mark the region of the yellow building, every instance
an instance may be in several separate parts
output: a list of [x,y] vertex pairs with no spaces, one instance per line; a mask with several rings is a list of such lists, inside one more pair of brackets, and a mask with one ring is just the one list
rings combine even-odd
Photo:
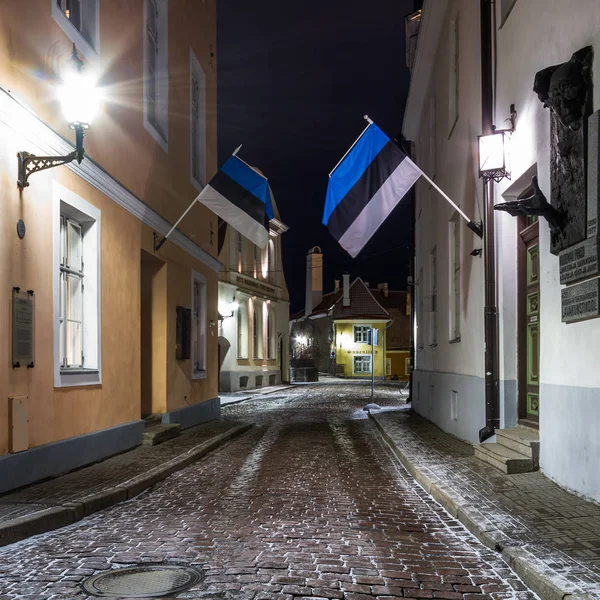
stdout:
[[[315,378],[317,371],[352,378],[370,378],[404,380],[409,379],[410,333],[410,296],[405,292],[388,290],[388,283],[379,283],[375,289],[371,289],[368,283],[359,278],[350,283],[350,275],[343,275],[343,285],[336,279],[334,292],[322,295],[323,256],[320,247],[313,247],[307,255],[306,288],[305,310],[294,315],[290,321],[292,360],[295,370],[312,370]],[[371,346],[371,329],[376,330],[376,345]]]
[[[0,314],[0,411],[0,493],[133,447],[140,442],[146,415],[161,412],[163,422],[178,422],[184,427],[219,416],[217,364],[218,286],[217,217],[198,203],[158,253],[154,241],[165,234],[216,169],[216,1],[130,0],[118,3],[85,0],[76,12],[66,0],[24,0],[3,5],[0,32],[0,175],[2,206],[0,217],[0,288],[6,307]],[[86,134],[84,160],[30,174],[27,186],[17,187],[18,151],[43,156],[63,156],[74,151],[74,133],[60,108],[59,95],[74,43],[83,62],[82,73],[96,79],[102,95],[100,110]],[[66,97],[67,102],[76,99],[79,88]]]

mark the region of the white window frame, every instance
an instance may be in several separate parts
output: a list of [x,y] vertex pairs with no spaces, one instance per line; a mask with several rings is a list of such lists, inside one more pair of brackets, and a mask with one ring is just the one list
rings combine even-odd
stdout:
[[448,112],[448,138],[450,138],[459,119],[459,100],[460,96],[459,89],[459,61],[460,57],[459,40],[459,28],[460,24],[459,17],[459,13],[455,13],[449,24],[449,34],[448,57],[449,63]]
[[452,343],[460,341],[461,335],[460,327],[461,323],[460,315],[461,305],[460,260],[460,245],[461,241],[460,230],[460,218],[458,213],[455,213],[449,223],[449,288],[450,292],[449,297],[449,339]]
[[70,40],[76,44],[77,50],[81,52],[85,58],[92,61],[98,58],[100,50],[100,33],[99,22],[100,24],[99,10],[100,0],[80,0],[82,19],[86,18],[94,21],[90,24],[93,39],[88,40],[66,15],[62,8],[58,6],[58,0],[50,0],[51,4],[51,15]]
[[353,343],[359,343],[368,344],[369,336],[369,331],[372,327],[369,325],[353,325]]
[[[353,355],[353,359],[352,363],[353,369],[353,374],[372,374],[372,357],[369,353],[364,355]],[[368,370],[356,370],[357,363],[357,359],[361,359],[360,362],[368,362],[369,366]]]
[[[191,183],[198,191],[202,191],[206,183],[206,77],[204,72],[192,49],[190,47],[190,165]],[[193,92],[195,82],[198,86],[198,98],[195,106]],[[196,152],[197,160],[197,166],[194,170],[193,157],[194,151]],[[198,132],[194,140],[194,131]]]
[[[54,387],[60,387],[95,385],[102,383],[101,328],[101,211],[76,194],[54,181],[53,186],[53,277],[54,350],[53,354],[54,372]],[[74,220],[82,225],[84,266],[83,331],[83,350],[84,360],[81,368],[66,368],[62,366],[61,334],[60,322],[61,317],[61,215]]]
[[207,375],[206,361],[207,357],[207,278],[200,273],[192,270],[191,288],[192,286],[192,348],[191,355],[192,373],[191,375],[192,379],[205,379]]
[[[143,104],[144,126],[147,131],[166,153],[168,151],[168,97],[169,93],[168,80],[168,0],[144,0],[143,39]],[[157,50],[156,73],[155,79],[151,79],[149,65],[149,30],[148,26],[150,11],[154,3],[157,9],[156,29],[157,43]],[[155,85],[156,103],[156,124],[152,123],[149,117],[148,97],[150,85]]]

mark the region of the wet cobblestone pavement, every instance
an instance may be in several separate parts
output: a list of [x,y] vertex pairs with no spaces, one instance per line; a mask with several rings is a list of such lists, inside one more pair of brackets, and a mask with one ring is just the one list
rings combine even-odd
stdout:
[[[81,581],[99,571],[147,562],[172,562],[202,566],[205,580],[176,598],[241,598],[251,600],[289,600],[307,597],[352,600],[411,598],[477,599],[536,598],[496,554],[483,546],[424,492],[394,458],[361,408],[368,400],[368,386],[339,384],[302,387],[224,408],[224,418],[254,422],[257,427],[136,498],[62,529],[0,549],[0,599],[59,599],[82,598]],[[374,400],[381,406],[397,404],[397,389],[380,387]]]

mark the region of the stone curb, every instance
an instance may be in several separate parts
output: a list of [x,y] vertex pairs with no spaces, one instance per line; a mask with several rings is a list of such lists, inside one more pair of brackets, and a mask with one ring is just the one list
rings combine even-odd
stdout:
[[61,506],[41,510],[29,515],[10,520],[0,525],[0,546],[5,546],[27,538],[72,524],[94,513],[134,497],[179,470],[184,468],[231,439],[253,428],[253,424],[242,424],[196,446],[179,456],[127,481],[93,494],[72,499]]
[[503,559],[522,580],[528,586],[544,600],[594,600],[591,596],[555,572],[528,550],[518,546],[500,530],[494,527],[490,521],[464,498],[452,491],[445,488],[442,482],[435,481],[405,455],[387,432],[376,414],[369,412],[369,417],[375,424],[383,437],[401,463],[425,491],[429,494],[487,547],[501,554]]

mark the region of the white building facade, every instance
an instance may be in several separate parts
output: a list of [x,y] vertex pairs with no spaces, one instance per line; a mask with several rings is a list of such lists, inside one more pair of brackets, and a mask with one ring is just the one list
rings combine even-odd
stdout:
[[[565,319],[569,298],[580,293],[579,283],[597,289],[598,273],[592,271],[565,286],[560,280],[560,263],[567,260],[551,252],[551,232],[546,218],[516,217],[498,210],[494,218],[496,304],[498,312],[498,365],[499,429],[539,431],[539,468],[559,484],[586,497],[600,501],[600,434],[600,370],[596,365],[596,348],[600,348],[600,318]],[[460,439],[479,445],[478,433],[486,423],[486,383],[484,313],[485,293],[484,244],[426,182],[418,182],[416,197],[416,260],[415,268],[416,352],[413,393],[414,409]],[[485,187],[479,176],[478,136],[482,134],[481,34],[480,5],[469,0],[425,0],[403,131],[404,136],[415,144],[416,163],[475,221],[483,220]],[[600,43],[600,8],[596,0],[582,0],[576,3],[540,0],[502,0],[493,4],[492,37],[495,54],[493,118],[497,129],[510,128],[510,105],[515,105],[514,131],[510,136],[510,177],[492,184],[496,204],[532,195],[532,178],[536,175],[540,190],[549,202],[553,196],[551,177],[552,142],[550,113],[533,90],[536,74],[546,68],[568,62],[573,54],[588,46],[596,53]],[[589,232],[598,202],[597,151],[590,147],[585,166]],[[591,309],[582,316],[598,316],[597,294],[591,293]],[[600,64],[595,57],[591,65],[591,79],[598,82]],[[590,98],[590,113],[600,110],[600,94]],[[597,131],[591,120],[587,138],[593,141]],[[503,432],[486,442],[497,443]]]
[[275,216],[269,223],[269,242],[263,250],[229,226],[221,222],[219,228],[220,259],[223,265],[219,280],[219,390],[225,392],[275,385],[289,381],[289,296],[283,271],[281,244],[281,236],[289,228],[281,222],[274,199],[271,194]]

